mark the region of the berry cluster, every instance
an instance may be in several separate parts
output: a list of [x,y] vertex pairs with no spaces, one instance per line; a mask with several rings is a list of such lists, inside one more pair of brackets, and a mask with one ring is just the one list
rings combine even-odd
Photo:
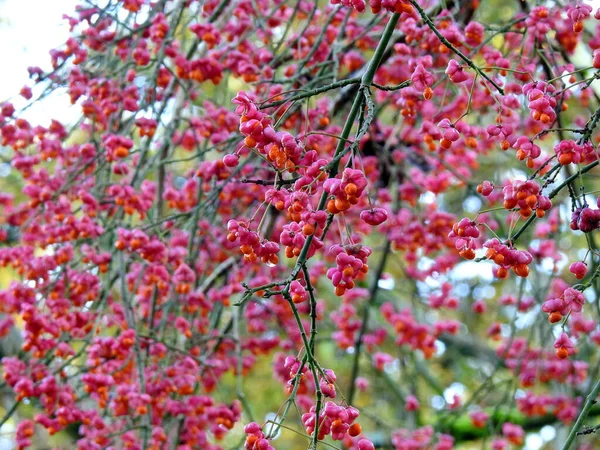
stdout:
[[354,288],[355,284],[355,280],[365,276],[368,272],[367,260],[371,253],[371,248],[360,245],[354,245],[348,246],[334,245],[328,251],[328,256],[335,258],[336,266],[331,268],[327,271],[327,276],[331,281],[335,289],[335,293],[338,297],[344,295],[346,291]]
[[227,225],[227,229],[230,233],[226,236],[228,241],[240,245],[240,250],[246,259],[251,262],[257,261],[259,258],[264,263],[273,265],[277,264],[279,260],[278,255],[280,247],[276,242],[261,240],[257,232],[250,231],[249,226],[246,222],[239,222],[235,220],[230,220]]
[[518,208],[519,213],[523,218],[528,218],[534,211],[539,218],[543,217],[552,206],[551,200],[546,196],[542,195],[540,187],[536,182],[532,180],[526,181],[516,181],[507,185],[503,189],[504,199],[503,208],[510,210]]
[[341,178],[330,178],[325,181],[323,186],[325,191],[333,197],[327,202],[327,211],[332,214],[348,211],[352,206],[357,204],[363,192],[367,186],[368,182],[361,170],[347,168],[343,172]]
[[[600,228],[600,209],[593,209],[586,205],[585,207],[577,208],[573,211],[571,218],[570,225],[571,230],[578,230],[585,233],[589,233],[599,228]],[[600,205],[600,196],[597,201],[597,206]]]
[[[342,440],[347,435],[354,437],[360,435],[362,431],[360,424],[355,422],[359,415],[359,411],[355,408],[350,406],[348,407],[340,406],[332,402],[326,402],[322,410],[319,415],[318,432],[318,439],[321,440],[331,433],[332,440]],[[309,412],[302,415],[302,422],[308,434],[314,433],[316,426],[316,408],[313,406]]]
[[486,257],[494,262],[499,266],[495,270],[495,275],[499,278],[506,278],[511,268],[517,276],[526,277],[529,275],[529,265],[533,260],[532,255],[527,251],[514,249],[505,244],[501,243],[497,238],[492,238],[484,243],[483,247],[487,248]]

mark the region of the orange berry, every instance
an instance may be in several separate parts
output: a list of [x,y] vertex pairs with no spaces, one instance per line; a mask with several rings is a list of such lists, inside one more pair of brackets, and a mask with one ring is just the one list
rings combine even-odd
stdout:
[[566,165],[570,164],[573,160],[573,155],[570,153],[562,153],[558,158],[559,163],[562,165]]
[[537,196],[533,195],[529,195],[525,200],[527,205],[531,208],[532,208],[536,205],[537,201]]
[[497,277],[501,279],[503,279],[507,277],[508,275],[508,271],[504,267],[500,267],[497,271]]
[[256,139],[251,136],[247,136],[244,140],[244,145],[249,148],[253,148],[256,147],[257,142]]
[[344,295],[344,294],[346,290],[344,286],[338,285],[335,289],[335,294],[336,296],[340,296]]
[[566,359],[569,355],[568,349],[567,349],[563,347],[558,347],[560,348],[556,349],[556,356],[560,359]]
[[129,155],[129,151],[126,147],[120,146],[121,147],[117,147],[114,152],[114,155],[119,158],[124,158],[128,156]]
[[423,95],[423,96],[426,100],[430,100],[433,96],[433,90],[429,87],[428,87],[424,90]]
[[354,274],[355,273],[353,267],[349,266],[345,268],[344,267],[343,274],[346,277],[352,277]]
[[358,190],[357,186],[353,183],[349,183],[345,186],[344,191],[345,193],[350,196],[355,196],[358,191]]
[[448,139],[443,138],[440,142],[440,147],[444,149],[449,149],[452,145],[452,141]]
[[561,313],[557,311],[553,311],[553,312],[549,314],[548,319],[549,322],[554,324],[562,320],[562,315]]
[[308,223],[304,225],[302,229],[303,234],[307,236],[312,235],[315,231],[315,227],[311,224]]
[[176,286],[176,292],[180,294],[187,294],[190,292],[191,288],[191,286],[187,283],[181,283]]
[[243,254],[247,255],[253,252],[253,248],[249,245],[242,245],[241,247],[240,245],[240,250]]
[[497,253],[499,254],[495,254],[492,258],[495,263],[499,265],[503,264],[505,257],[501,254]]
[[355,423],[351,425],[348,431],[348,433],[351,437],[355,437],[361,434],[362,430],[361,426],[359,423]]
[[468,260],[473,260],[475,257],[476,256],[474,251],[471,249],[464,249],[459,252],[459,255],[464,258]]
[[515,273],[519,276],[524,278],[528,276],[529,272],[529,267],[525,264],[517,264],[513,269]]
[[517,204],[517,200],[515,199],[508,199],[503,202],[503,207],[508,210],[513,209]]
[[347,200],[339,198],[336,198],[334,204],[336,209],[341,212],[348,210],[351,206],[350,202]]

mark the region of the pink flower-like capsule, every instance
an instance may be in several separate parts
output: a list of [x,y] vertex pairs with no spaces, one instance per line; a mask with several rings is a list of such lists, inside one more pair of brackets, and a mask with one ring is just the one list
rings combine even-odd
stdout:
[[27,100],[30,100],[32,97],[33,96],[31,88],[27,86],[23,86],[19,92],[20,95]]
[[580,33],[583,29],[583,25],[582,21],[589,17],[592,11],[592,7],[589,5],[578,3],[574,6],[569,6],[567,9],[567,15],[573,22],[573,32]]
[[588,269],[586,264],[583,262],[578,261],[571,264],[568,271],[574,274],[576,278],[580,280],[584,278],[587,273]]
[[405,409],[407,411],[415,411],[419,409],[420,405],[419,401],[418,400],[414,395],[410,395],[406,398]]
[[600,49],[595,49],[593,52],[593,67],[597,69],[600,69]]
[[456,83],[460,83],[466,81],[469,77],[467,73],[465,72],[463,67],[454,60],[450,60],[445,72],[449,77],[452,82]]
[[516,158],[521,161],[526,160],[529,168],[533,167],[533,161],[541,155],[541,151],[540,147],[535,144],[526,136],[520,136],[515,142],[512,147],[517,149]]
[[476,246],[475,239],[479,237],[480,233],[477,227],[477,223],[468,218],[462,218],[459,222],[454,224],[451,231],[447,237],[456,239],[455,244],[455,248],[459,250],[459,254],[466,259],[474,259]]
[[355,383],[356,388],[360,391],[363,392],[367,390],[369,386],[369,380],[363,377],[357,377]]
[[368,439],[362,439],[358,441],[358,450],[374,450],[375,448],[372,442],[367,440]]
[[489,181],[483,181],[482,183],[477,186],[477,192],[486,197],[488,196],[492,193],[494,189],[494,184]]
[[502,429],[502,433],[507,440],[514,445],[522,445],[524,436],[524,431],[522,427],[518,425],[507,422],[503,424]]
[[177,293],[182,294],[188,294],[190,291],[192,286],[195,281],[196,277],[195,273],[188,265],[184,264],[180,264],[180,265],[173,274],[172,281],[175,285],[175,289]]
[[489,415],[484,411],[475,411],[470,414],[471,421],[474,427],[478,428],[482,428],[486,425],[488,418],[489,420]]
[[298,280],[293,280],[290,286],[290,294],[293,302],[297,304],[304,302],[308,298],[308,294],[304,288]]
[[573,343],[566,333],[563,332],[555,342],[554,347],[556,350],[556,356],[560,359],[566,359],[570,355],[574,354],[575,352],[574,344]]
[[35,423],[31,420],[27,419],[23,420],[18,424],[16,434],[16,441],[19,448],[25,448],[30,446],[32,442],[30,438],[34,435]]
[[587,206],[583,208],[578,208],[574,211],[573,211],[570,224],[570,228],[573,230],[579,230],[585,233],[588,233],[600,227],[600,209],[592,209]]
[[492,449],[493,450],[505,450],[508,446],[509,445],[507,441],[503,439],[495,439],[492,443],[491,447]]
[[556,323],[560,321],[568,312],[568,306],[562,298],[553,298],[543,303],[542,307],[542,311],[549,314],[548,319],[549,323]]
[[582,309],[585,302],[585,298],[582,292],[576,289],[570,287],[565,289],[562,296],[566,305],[570,309],[575,312],[580,312]]
[[334,398],[336,397],[336,392],[335,385],[324,380],[321,380],[319,384],[322,393],[325,397]]
[[466,43],[474,47],[477,46],[483,42],[483,39],[485,30],[483,26],[477,22],[471,21],[465,28],[465,37]]
[[434,80],[432,75],[426,70],[422,64],[418,64],[415,69],[411,77],[411,83],[412,87],[418,91],[423,91],[424,98],[428,100],[432,98],[433,94],[433,91],[430,86],[433,84]]
[[486,310],[486,306],[484,301],[482,300],[476,300],[472,305],[471,310],[472,308],[472,311],[478,314],[483,314]]
[[502,150],[507,150],[511,146],[511,142],[508,138],[513,134],[513,128],[508,124],[499,123],[497,124],[492,124],[487,127],[487,132],[490,137],[502,137],[501,146]]
[[582,158],[583,148],[571,140],[563,140],[554,147],[558,160],[561,165],[567,165],[571,163],[579,163]]
[[376,369],[380,371],[382,371],[384,367],[385,364],[391,363],[394,359],[392,356],[386,353],[382,352],[378,352],[373,355],[373,364]]
[[228,167],[236,167],[239,163],[239,156],[235,154],[228,154],[223,157],[223,163]]
[[375,226],[379,225],[387,220],[388,214],[386,210],[382,208],[371,208],[373,209],[363,210],[360,215],[360,219],[370,225]]
[[460,136],[460,134],[453,124],[449,119],[445,118],[438,123],[438,127],[443,130],[443,136],[440,142],[440,146],[444,149],[449,149],[452,145],[452,143],[458,140]]
[[15,109],[12,103],[6,103],[2,104],[0,108],[1,114],[5,117],[10,117],[15,113]]

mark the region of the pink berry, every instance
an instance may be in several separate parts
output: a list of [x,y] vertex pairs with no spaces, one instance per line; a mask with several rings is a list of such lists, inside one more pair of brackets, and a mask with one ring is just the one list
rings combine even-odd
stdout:
[[410,395],[406,398],[405,409],[407,411],[415,411],[419,409],[420,405],[419,401],[418,400],[414,395]]
[[228,167],[236,167],[239,163],[239,159],[238,155],[232,154],[226,154],[223,159],[223,163]]
[[585,263],[581,262],[578,261],[571,264],[569,268],[569,271],[574,274],[576,278],[580,280],[584,278],[588,270],[588,269]]
[[381,208],[374,208],[369,210],[365,210],[361,212],[360,217],[363,221],[370,225],[375,226],[379,225],[387,220],[388,216],[387,211]]
[[358,441],[358,450],[374,450],[375,447],[374,447],[373,443],[366,439],[362,439]]

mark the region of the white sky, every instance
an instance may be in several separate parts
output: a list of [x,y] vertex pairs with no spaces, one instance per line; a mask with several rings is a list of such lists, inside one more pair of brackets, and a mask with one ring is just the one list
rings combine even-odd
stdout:
[[28,78],[27,67],[39,65],[43,68],[49,68],[49,50],[63,44],[68,37],[68,26],[62,18],[63,12],[72,15],[77,0],[0,0],[0,53],[1,61],[3,61],[2,80],[0,84],[0,98],[5,98],[12,95],[20,89]]
[[[0,77],[0,102],[10,99],[14,100],[16,95],[15,106],[21,106],[18,93],[22,86],[31,83],[28,77],[27,66],[38,66],[45,70],[50,69],[50,61],[49,50],[64,44],[69,34],[68,24],[62,18],[64,12],[72,16],[77,0],[0,0],[0,61],[2,61],[2,71]],[[67,108],[68,100],[57,96],[40,105],[36,105],[35,109],[27,115],[29,119],[34,115],[42,122],[47,122],[50,115],[56,115],[57,108],[64,112]]]

